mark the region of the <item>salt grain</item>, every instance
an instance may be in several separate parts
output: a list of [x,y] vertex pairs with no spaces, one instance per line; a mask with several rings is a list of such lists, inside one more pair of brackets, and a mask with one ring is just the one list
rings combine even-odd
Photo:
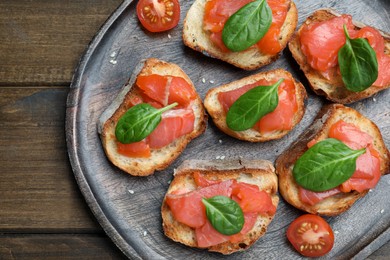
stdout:
[[219,158],[220,160],[220,156],[216,156],[217,161]]
[[134,194],[134,190],[129,190],[127,191],[131,194]]
[[169,34],[168,33],[168,37],[170,40],[172,36]]
[[114,65],[117,64],[117,61],[113,59],[112,60],[111,58],[110,63]]
[[205,83],[206,82],[205,78],[202,78],[202,83]]
[[225,156],[221,156],[220,159],[223,160],[225,159]]
[[214,80],[212,80],[208,81],[212,84],[214,84]]
[[373,101],[376,102],[376,98],[373,98]]
[[384,209],[383,208],[380,212],[382,215],[384,213]]
[[147,231],[144,231],[143,234],[144,238],[147,234]]
[[115,51],[111,53],[110,56],[112,58],[116,57],[117,53]]
[[223,141],[220,139],[219,142],[221,145]]
[[334,231],[334,234],[339,234],[339,231]]

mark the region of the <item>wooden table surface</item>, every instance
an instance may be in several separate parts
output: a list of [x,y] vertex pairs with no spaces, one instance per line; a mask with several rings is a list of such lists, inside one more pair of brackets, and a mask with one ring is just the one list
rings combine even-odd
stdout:
[[[3,0],[0,3],[0,184],[0,259],[121,259],[126,258],[105,233],[95,219],[79,190],[69,162],[65,138],[65,116],[66,100],[74,69],[91,39],[105,21],[121,2],[120,0]],[[390,243],[387,243],[368,258],[373,259],[390,259]]]

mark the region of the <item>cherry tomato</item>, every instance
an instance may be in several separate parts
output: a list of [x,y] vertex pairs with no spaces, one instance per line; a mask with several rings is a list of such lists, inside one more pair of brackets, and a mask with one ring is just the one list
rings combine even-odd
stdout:
[[332,249],[334,242],[334,235],[332,230],[328,223],[324,219],[319,216],[310,214],[306,214],[299,217],[292,222],[287,230],[287,238],[298,252],[303,255],[309,257],[317,257],[322,256],[326,254]]
[[179,21],[180,17],[180,6],[178,0],[139,0],[137,7],[137,16],[141,23],[145,28],[151,32],[160,32],[165,31],[171,29],[177,25]]

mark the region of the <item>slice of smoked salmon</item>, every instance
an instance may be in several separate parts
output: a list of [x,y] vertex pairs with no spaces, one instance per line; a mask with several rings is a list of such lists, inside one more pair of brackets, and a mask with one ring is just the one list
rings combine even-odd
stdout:
[[194,180],[198,188],[199,187],[206,187],[211,185],[220,183],[222,181],[216,180],[211,180],[206,178],[199,172],[195,172],[193,176],[194,176]]
[[[203,21],[203,28],[210,33],[210,40],[221,50],[225,52],[229,51],[224,44],[222,40],[222,30],[228,18],[245,5],[253,1],[254,0],[210,0],[206,2],[205,9],[205,13]],[[282,50],[278,40],[281,26],[282,26],[286,17],[289,4],[290,4],[290,0],[266,0],[271,9],[273,17],[271,27],[261,41],[255,45],[264,53],[269,54],[275,54]]]
[[316,70],[321,71],[325,71],[337,65],[338,63],[338,50],[346,43],[346,38],[344,34],[343,25],[346,25],[351,37],[353,36],[353,30],[352,17],[349,15],[341,15],[343,16],[333,18],[326,21],[308,24],[304,24],[300,33],[300,40],[302,52],[304,53],[310,66]]
[[[296,103],[295,87],[294,83],[289,79],[285,79],[281,84],[278,89],[279,102],[277,108],[272,112],[268,114],[261,118],[257,124],[255,124],[253,128],[257,130],[263,134],[268,133],[273,131],[284,130],[290,130],[293,125],[293,118],[298,108],[297,101]],[[232,104],[242,95],[251,89],[258,86],[267,86],[271,85],[279,79],[274,79],[270,81],[262,79],[252,84],[249,84],[237,89],[229,91],[223,92],[218,93],[218,99],[222,106],[225,112],[227,112]]]
[[146,140],[143,140],[138,142],[127,144],[123,144],[119,142],[117,142],[117,152],[125,156],[132,157],[146,158],[151,156],[151,153],[149,145],[144,141]]
[[[360,192],[362,192],[368,189],[375,187],[379,180],[381,175],[380,172],[380,157],[373,145],[373,139],[371,136],[364,132],[354,125],[341,120],[340,120],[331,126],[329,132],[328,137],[337,139],[344,143],[352,149],[357,149],[366,148],[366,153],[359,156],[356,162],[356,169],[351,178],[344,182],[337,188],[322,192],[314,192],[306,190],[300,187],[299,190],[299,194],[301,201],[313,205],[326,198],[340,192],[350,192],[354,190]],[[307,144],[309,148],[318,141],[314,139]]]
[[209,198],[218,195],[230,197],[232,188],[231,187],[233,180],[228,180],[217,184],[211,185],[207,187],[201,188],[185,194],[168,194],[166,197],[166,201],[175,219],[179,222],[191,227],[196,228],[203,226],[206,222],[207,217],[206,216],[205,208],[202,202],[202,198]]
[[272,11],[272,23],[268,31],[263,37],[256,45],[262,53],[271,54],[271,55],[276,54],[281,51],[282,47],[279,41],[280,32],[287,15],[288,9],[291,1],[281,0],[267,0],[267,2],[270,7]]
[[298,191],[300,200],[304,203],[305,203],[312,206],[316,204],[322,200],[339,193],[341,192],[339,188],[338,187],[333,189],[321,192],[316,192],[304,189],[305,188],[299,187]]
[[232,197],[240,206],[243,212],[255,212],[263,215],[274,214],[276,211],[276,207],[272,203],[271,197],[264,191],[260,191],[258,186],[241,182],[237,182],[232,185]]
[[168,104],[168,100],[169,86],[168,78],[169,77],[156,74],[152,74],[144,76],[141,75],[137,77],[136,84],[149,98],[158,102],[163,106],[165,106]]
[[244,225],[242,229],[239,233],[229,236],[229,241],[233,243],[237,243],[241,241],[244,237],[254,226],[256,222],[258,217],[258,213],[254,212],[248,212],[244,213]]
[[222,234],[215,230],[211,224],[207,219],[205,223],[205,224],[200,227],[195,229],[195,235],[197,243],[197,246],[201,248],[205,248],[222,243],[229,240],[229,236],[225,235]]
[[279,101],[277,106],[275,110],[269,113],[262,117],[254,128],[263,134],[271,133],[275,131],[286,130],[291,130],[293,126],[293,119],[295,114],[298,110],[298,105],[296,100],[295,87],[294,83],[290,79],[285,79],[279,87],[278,91]]
[[361,28],[360,30],[355,29],[352,23],[352,17],[349,15],[343,15],[340,17],[336,17],[329,20],[317,23],[305,24],[302,28],[300,35],[300,42],[302,51],[306,57],[308,62],[312,68],[318,71],[326,78],[330,80],[335,77],[340,77],[340,73],[338,67],[338,51],[345,43],[346,39],[342,25],[346,24],[349,34],[352,39],[357,38],[366,38],[373,49],[375,50],[378,63],[378,77],[372,85],[383,87],[390,84],[390,75],[388,72],[390,69],[390,57],[384,53],[384,40],[379,31],[369,26]]
[[195,92],[189,83],[184,79],[180,77],[172,77],[170,82],[169,89],[168,104],[173,104],[171,103],[177,102],[178,103],[178,107],[187,107],[190,103],[190,102],[196,98],[196,94]]
[[158,126],[154,130],[147,138],[150,148],[154,149],[158,149],[163,147],[169,144],[176,139],[184,135],[191,133],[194,129],[194,125],[195,117],[194,113],[192,109],[177,109],[173,110],[169,110],[162,114],[162,119]]

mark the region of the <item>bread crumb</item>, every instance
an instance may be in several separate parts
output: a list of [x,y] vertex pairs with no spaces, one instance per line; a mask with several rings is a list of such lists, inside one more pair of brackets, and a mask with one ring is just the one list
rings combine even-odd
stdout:
[[131,194],[134,194],[134,190],[129,190],[127,191]]
[[144,231],[143,234],[144,238],[147,234],[147,231]]
[[384,213],[384,209],[381,209],[380,213],[383,214]]

